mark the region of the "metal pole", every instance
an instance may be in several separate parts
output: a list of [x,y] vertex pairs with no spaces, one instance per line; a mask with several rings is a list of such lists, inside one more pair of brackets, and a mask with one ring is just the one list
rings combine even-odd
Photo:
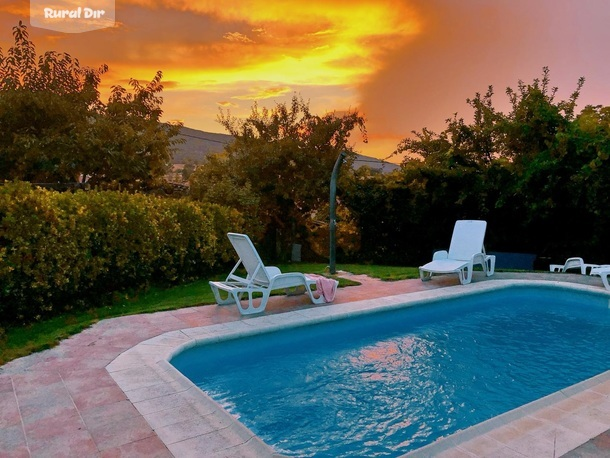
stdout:
[[336,274],[336,194],[336,185],[340,167],[346,154],[343,150],[339,155],[334,165],[330,182],[330,219],[329,223],[330,235],[330,242],[329,265],[330,274]]

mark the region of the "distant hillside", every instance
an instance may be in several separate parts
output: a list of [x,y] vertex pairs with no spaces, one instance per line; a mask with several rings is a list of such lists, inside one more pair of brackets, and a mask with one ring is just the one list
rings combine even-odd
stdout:
[[[207,155],[222,152],[225,145],[232,141],[233,137],[227,134],[212,133],[185,127],[182,127],[178,138],[183,139],[184,143],[176,145],[176,152],[173,159],[173,164],[184,164],[189,160],[196,163],[201,163]],[[356,169],[364,166],[387,173],[397,169],[398,165],[382,161],[378,159],[358,154],[354,166]]]

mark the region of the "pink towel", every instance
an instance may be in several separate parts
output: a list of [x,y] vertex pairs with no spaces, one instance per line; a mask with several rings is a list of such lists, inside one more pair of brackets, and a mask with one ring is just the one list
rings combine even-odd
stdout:
[[331,302],[334,300],[338,283],[338,281],[320,275],[310,274],[306,274],[307,278],[311,279],[316,281],[317,290],[321,293],[325,300],[325,302]]

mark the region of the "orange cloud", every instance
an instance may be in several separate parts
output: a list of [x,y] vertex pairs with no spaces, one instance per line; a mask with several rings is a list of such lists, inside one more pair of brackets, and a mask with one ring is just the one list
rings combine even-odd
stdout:
[[246,95],[235,96],[234,98],[240,100],[258,100],[276,97],[287,94],[292,92],[290,87],[284,86],[276,86],[278,87],[258,88],[253,88],[253,93]]
[[29,2],[25,2],[21,0],[5,0],[0,6],[0,13],[12,15],[20,17],[24,19],[29,16],[30,9]]
[[238,32],[229,32],[222,36],[229,41],[243,43],[254,43],[256,42],[245,35]]
[[[289,2],[268,0],[241,0],[232,2],[177,0],[116,0],[116,27],[83,34],[60,34],[36,28],[28,29],[39,54],[47,50],[66,52],[79,59],[81,64],[97,68],[104,63],[111,69],[101,79],[104,86],[120,84],[126,87],[130,77],[143,82],[150,81],[159,69],[164,75],[164,112],[167,119],[182,119],[190,126],[218,131],[215,121],[218,106],[233,108],[235,116],[248,116],[250,107],[247,101],[273,98],[274,102],[287,101],[294,92],[311,101],[311,111],[321,112],[358,107],[360,103],[356,88],[370,80],[385,66],[385,56],[406,43],[420,32],[419,20],[406,0],[297,0]],[[0,48],[5,49],[12,45],[10,30],[20,19],[27,19],[29,0],[13,0],[7,5],[4,0],[0,12],[11,9],[12,15],[0,15]]]
[[227,108],[238,107],[236,106],[239,106],[234,103],[229,101],[220,101],[222,102],[217,102],[218,105],[222,107]]
[[[351,84],[365,80],[380,67],[383,53],[418,32],[417,18],[403,1],[320,1],[273,2],[258,0],[249,0],[227,3],[212,1],[187,2],[183,0],[124,0],[124,12],[139,6],[140,23],[148,13],[157,23],[147,41],[139,41],[140,53],[145,47],[145,59],[158,57],[159,63],[164,59],[171,64],[180,62],[185,83],[195,85],[202,79],[228,82],[265,80],[301,84]],[[160,36],[159,12],[163,8],[165,19],[180,18],[180,27],[167,36]]]

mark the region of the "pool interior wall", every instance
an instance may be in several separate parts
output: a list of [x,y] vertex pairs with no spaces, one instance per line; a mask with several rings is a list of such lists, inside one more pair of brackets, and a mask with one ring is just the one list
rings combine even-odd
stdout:
[[[480,283],[388,297],[379,299],[332,305],[275,315],[264,316],[230,323],[170,332],[144,342],[121,355],[106,368],[136,407],[154,427],[163,423],[181,425],[181,434],[170,439],[171,444],[161,437],[175,456],[194,456],[215,450],[247,456],[279,456],[275,452],[191,383],[167,361],[188,348],[199,345],[316,323],[337,320],[369,313],[443,301],[449,299],[500,290],[535,286],[561,288],[565,291],[587,292],[609,304],[610,295],[598,288],[554,282],[520,281],[501,281]],[[412,456],[425,456],[436,455],[515,419],[522,418],[541,408],[607,382],[610,372],[606,373],[460,432],[408,454]],[[602,425],[594,431],[580,436],[569,443],[558,445],[568,451],[609,428],[609,425]],[[151,397],[150,390],[158,390],[158,396]]]

